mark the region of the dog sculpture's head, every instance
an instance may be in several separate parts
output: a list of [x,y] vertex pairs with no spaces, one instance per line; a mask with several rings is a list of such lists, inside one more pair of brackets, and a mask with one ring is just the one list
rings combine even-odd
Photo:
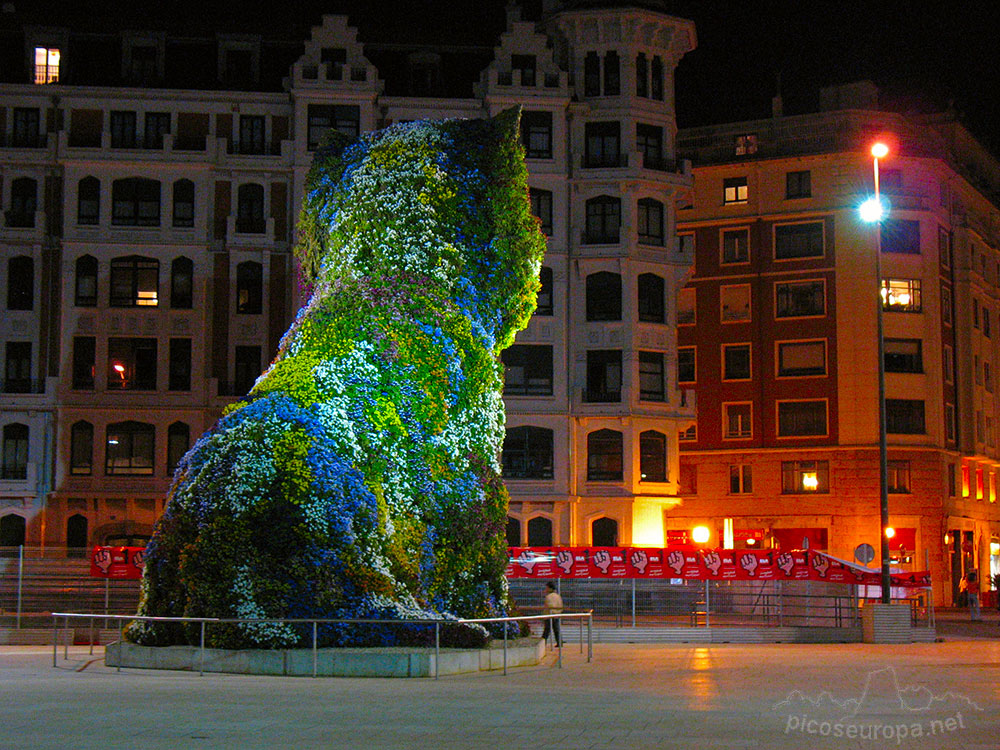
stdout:
[[491,119],[427,121],[397,125],[353,139],[333,131],[317,153],[306,184],[297,252],[306,278],[320,296],[327,285],[343,280],[398,276],[421,279],[455,302],[470,320],[474,329],[493,350],[505,348],[526,324],[535,307],[538,271],[546,243],[530,210],[519,133],[519,111],[512,108]]

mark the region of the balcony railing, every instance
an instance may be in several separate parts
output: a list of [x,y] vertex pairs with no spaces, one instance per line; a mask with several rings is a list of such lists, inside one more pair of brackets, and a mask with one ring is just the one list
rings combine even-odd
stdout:
[[515,383],[507,382],[504,387],[504,396],[551,396],[553,392],[553,387],[551,378],[547,379],[540,379],[529,379],[525,382],[521,383]]
[[587,388],[582,390],[584,403],[613,403],[621,401],[621,390],[610,390]]
[[14,148],[45,148],[47,145],[47,133],[33,133],[27,134],[21,133],[17,133],[6,136],[0,132],[0,146]]
[[4,380],[0,380],[0,392],[11,394],[41,394],[45,393],[45,379],[15,378],[11,378]]
[[35,228],[35,212],[13,211],[9,210],[4,212],[5,220],[5,226],[9,228]]

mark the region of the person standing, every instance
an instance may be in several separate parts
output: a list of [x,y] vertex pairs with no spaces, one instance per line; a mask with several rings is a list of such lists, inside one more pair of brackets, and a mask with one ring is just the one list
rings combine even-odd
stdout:
[[976,570],[970,570],[966,576],[966,589],[971,621],[982,621],[979,600],[980,587]]
[[[543,608],[543,614],[558,614],[562,612],[564,605],[561,597],[554,586],[550,581],[545,584],[545,590]],[[542,639],[547,642],[550,632],[554,633],[555,647],[559,648],[561,644],[560,622],[559,618],[545,619]]]

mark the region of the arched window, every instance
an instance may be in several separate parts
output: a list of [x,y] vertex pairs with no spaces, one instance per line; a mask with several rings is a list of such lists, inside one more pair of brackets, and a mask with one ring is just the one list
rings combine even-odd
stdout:
[[535,315],[542,316],[553,316],[553,273],[551,268],[543,266],[540,270],[539,278],[540,282],[540,288],[537,295],[537,304]]
[[109,424],[107,430],[105,474],[110,475],[152,475],[154,464],[154,450],[155,430],[154,425],[132,421]]
[[635,71],[636,69],[636,96],[644,98],[648,97],[648,64],[647,59],[644,53],[639,53],[636,58]]
[[665,284],[663,278],[655,274],[645,273],[638,276],[637,285],[638,297],[637,301],[638,311],[638,317],[640,321],[661,323],[665,322]]
[[110,307],[158,306],[158,282],[159,260],[137,256],[126,257],[113,259],[111,263]]
[[667,447],[665,434],[651,430],[640,433],[640,481],[651,482],[663,482],[667,480],[666,461],[666,451]]
[[0,475],[3,479],[22,480],[27,478],[28,453],[29,445],[29,429],[27,425],[15,423],[4,425],[3,432],[2,470]]
[[100,207],[100,181],[92,175],[79,180],[77,193],[78,203],[78,214],[77,221],[78,225],[99,225]]
[[265,232],[264,202],[264,187],[255,183],[247,183],[239,186],[237,193],[237,212],[236,231],[242,233],[261,234]]
[[623,477],[623,437],[621,432],[607,429],[603,429],[590,433],[587,440],[588,456],[588,467],[587,480],[592,481],[620,481]]
[[606,96],[616,96],[620,94],[620,63],[618,54],[614,51],[607,51],[604,57],[604,89],[603,94]]
[[97,259],[89,255],[85,255],[78,258],[76,262],[75,295],[75,305],[82,307],[92,307],[97,305],[97,287],[98,265]]
[[173,199],[172,226],[181,228],[194,226],[194,203],[195,197],[194,184],[191,180],[181,179],[173,182]]
[[638,239],[641,244],[660,246],[664,246],[664,205],[655,199],[647,198],[638,199],[637,211],[638,227]]
[[161,186],[159,181],[145,178],[125,178],[113,181],[112,194],[112,224],[118,226],[160,226],[160,200]]
[[35,226],[35,213],[37,209],[37,182],[34,178],[22,177],[12,180],[11,185],[11,198],[10,209],[6,214],[6,226],[12,228],[31,228]]
[[586,201],[586,221],[585,244],[612,244],[620,242],[621,204],[620,199],[610,196],[602,195]]
[[88,475],[92,474],[93,454],[93,437],[94,433],[93,426],[90,422],[81,420],[73,424],[71,430],[71,450],[70,473],[74,475]]
[[187,424],[180,422],[175,422],[168,427],[167,462],[167,473],[172,474],[175,470],[188,449],[190,444],[190,429]]
[[516,547],[521,546],[521,524],[519,520],[512,517],[508,517],[506,527],[506,541],[508,547]]
[[66,547],[73,549],[79,549],[88,547],[88,522],[86,517],[80,514],[74,514],[67,519],[66,528]]
[[530,426],[512,428],[507,430],[503,446],[502,460],[504,477],[524,479],[549,479],[553,477],[553,430]]
[[662,60],[660,56],[654,56],[652,61],[651,70],[650,93],[651,98],[655,100],[664,100],[664,69]]
[[622,319],[622,283],[620,274],[602,271],[587,276],[586,283],[586,321],[614,321]]
[[618,546],[618,521],[607,517],[601,517],[593,521],[591,525],[591,545],[597,547],[614,547]]
[[262,310],[262,265],[252,261],[247,261],[237,265],[237,292],[236,309],[237,313],[254,314],[260,314]]
[[588,52],[584,61],[584,72],[585,96],[600,96],[600,58],[596,52]]
[[9,514],[0,517],[0,547],[15,547],[24,545],[26,524],[24,517],[16,514]]
[[551,519],[539,516],[529,520],[527,524],[528,538],[528,546],[533,547],[541,547],[552,546],[553,542],[553,527]]
[[17,256],[9,259],[8,263],[7,292],[7,309],[12,310],[33,310],[34,274],[34,266],[33,259],[28,256]]
[[191,309],[193,302],[193,261],[183,256],[173,260],[171,266],[171,307],[175,309]]

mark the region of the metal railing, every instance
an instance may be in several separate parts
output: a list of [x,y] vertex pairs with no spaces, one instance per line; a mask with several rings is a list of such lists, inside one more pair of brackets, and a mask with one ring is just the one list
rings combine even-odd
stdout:
[[[311,625],[312,677],[318,677],[318,628],[320,624],[336,624],[424,626],[434,626],[434,678],[438,680],[440,669],[440,633],[442,625],[505,623],[555,620],[560,624],[556,631],[561,633],[561,624],[567,620],[578,620],[580,628],[579,649],[583,654],[584,626],[586,622],[587,662],[593,662],[593,617],[591,611],[509,617],[444,620],[422,619],[391,620],[387,619],[325,618],[224,618],[164,617],[129,615],[105,615],[93,613],[52,612],[53,646],[53,668],[57,667],[60,630],[69,630],[70,619],[88,619],[90,631],[90,654],[93,654],[95,621],[101,619],[118,621],[119,643],[124,642],[124,630],[126,622],[163,622],[199,625],[198,676],[204,675],[206,627],[213,624]],[[505,625],[503,632],[503,674],[508,675],[508,629]],[[563,668],[563,648],[559,647],[557,659],[558,668]],[[64,638],[64,660],[68,658],[69,638]],[[63,627],[59,628],[60,617],[63,621]],[[120,662],[115,671],[121,672]]]

